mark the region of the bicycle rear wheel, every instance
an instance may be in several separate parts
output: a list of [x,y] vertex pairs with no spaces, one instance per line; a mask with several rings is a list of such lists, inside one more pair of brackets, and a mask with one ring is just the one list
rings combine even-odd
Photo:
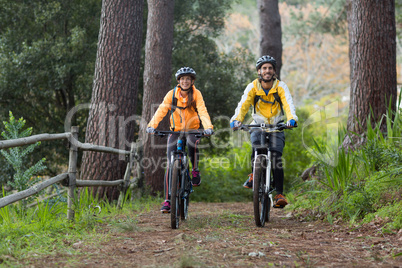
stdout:
[[254,216],[255,222],[257,227],[264,227],[265,223],[269,218],[270,202],[268,194],[265,190],[266,180],[266,169],[264,166],[265,160],[265,156],[257,156],[255,160],[254,172],[253,177],[253,198]]
[[180,206],[181,201],[180,198],[180,187],[179,183],[180,179],[180,162],[179,160],[175,160],[173,164],[172,176],[171,181],[171,228],[173,229],[177,229],[179,228]]

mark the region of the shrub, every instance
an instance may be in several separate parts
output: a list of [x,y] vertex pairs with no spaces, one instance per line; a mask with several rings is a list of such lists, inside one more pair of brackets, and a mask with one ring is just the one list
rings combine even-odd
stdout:
[[[0,150],[0,152],[5,158],[7,162],[11,165],[14,170],[14,174],[13,179],[8,181],[8,184],[19,191],[25,190],[30,187],[37,182],[38,179],[33,175],[45,169],[47,167],[44,165],[45,157],[32,166],[26,169],[25,170],[26,164],[25,160],[28,156],[36,147],[40,145],[40,142],[24,147],[18,147],[10,148],[7,150]],[[3,122],[5,129],[1,134],[4,138],[9,140],[14,139],[23,138],[31,135],[32,131],[32,128],[28,128],[24,130],[22,130],[24,127],[26,122],[22,117],[17,121],[10,110],[9,115],[9,122]]]

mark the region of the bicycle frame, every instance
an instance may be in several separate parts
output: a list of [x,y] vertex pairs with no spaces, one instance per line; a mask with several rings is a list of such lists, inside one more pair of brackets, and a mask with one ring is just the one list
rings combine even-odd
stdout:
[[[257,156],[261,156],[265,158],[266,164],[266,170],[267,170],[265,178],[266,178],[265,191],[265,193],[270,193],[274,191],[276,189],[269,191],[270,187],[270,181],[271,169],[269,168],[267,168],[271,166],[271,153],[269,150],[267,154],[257,154],[257,151],[255,151],[255,154],[254,159],[258,158],[257,157]],[[255,160],[254,162],[254,171],[255,169]],[[254,186],[253,184],[253,188],[254,190]]]
[[[180,185],[180,195],[182,195],[185,191],[184,186],[185,184],[184,179],[185,179],[189,176],[188,171],[188,166],[187,153],[183,150],[185,150],[185,146],[184,145],[182,151],[178,151],[176,146],[176,150],[171,152],[170,162],[169,169],[169,185],[171,186],[172,181],[172,176],[173,166],[176,160],[180,160],[180,178],[181,176]],[[171,195],[171,187],[169,187],[169,195]]]
[[[267,138],[267,133],[278,132],[288,128],[284,123],[281,122],[276,125],[261,124],[243,125],[239,128],[250,132],[257,131],[261,132],[260,140],[261,148],[266,148],[268,153],[258,153],[257,147],[254,153],[253,172],[253,201],[255,222],[258,227],[263,227],[266,221],[269,221],[269,215],[270,205],[274,206],[272,198],[272,192],[276,191],[272,186],[273,178],[271,175],[271,151],[269,146],[269,142]],[[264,178],[264,171],[265,173],[265,183],[263,182]]]
[[[256,131],[260,131],[262,132],[260,143],[262,145],[266,144],[268,141],[266,134],[276,132],[282,131],[282,130],[287,128],[285,124],[272,125],[266,124],[262,124],[242,125],[241,129],[246,130],[251,133],[251,132]],[[265,187],[265,191],[264,192],[269,194],[270,195],[271,203],[273,203],[272,200],[272,193],[275,189],[270,190],[271,164],[271,151],[269,147],[269,145],[268,144],[265,148],[267,149],[267,154],[257,154],[257,150],[255,150],[254,160],[254,162],[258,155],[259,156],[264,157],[265,161],[266,179]],[[255,169],[255,161],[254,163],[254,171]],[[254,183],[253,185],[253,190],[254,188]]]
[[194,134],[198,137],[202,137],[205,135],[201,132],[185,132],[163,131],[156,131],[155,134],[161,136],[165,136],[171,134],[181,134],[178,138],[175,150],[172,151],[170,156],[169,173],[168,175],[169,185],[168,193],[171,199],[171,225],[172,229],[177,229],[179,226],[179,217],[183,220],[187,219],[189,200],[189,196],[193,190],[188,168],[188,162],[187,153],[185,152],[186,142],[183,137],[188,134]]

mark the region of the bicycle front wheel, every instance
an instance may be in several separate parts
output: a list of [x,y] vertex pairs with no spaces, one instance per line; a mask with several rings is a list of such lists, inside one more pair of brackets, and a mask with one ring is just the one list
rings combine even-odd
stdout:
[[172,176],[171,181],[171,228],[173,229],[177,229],[179,228],[180,206],[180,175],[180,162],[179,160],[175,160],[173,164]]
[[265,226],[265,221],[269,219],[269,215],[270,205],[269,198],[268,194],[265,189],[266,181],[266,167],[263,166],[266,162],[264,156],[257,156],[255,160],[254,172],[253,177],[253,197],[254,217],[256,226],[261,227]]

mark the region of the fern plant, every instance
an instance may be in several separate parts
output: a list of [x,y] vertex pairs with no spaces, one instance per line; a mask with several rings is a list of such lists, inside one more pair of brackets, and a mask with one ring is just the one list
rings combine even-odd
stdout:
[[[0,150],[0,153],[4,156],[7,161],[11,165],[15,172],[12,180],[8,181],[8,185],[19,191],[22,191],[30,187],[38,181],[38,178],[33,176],[47,167],[44,165],[45,159],[44,157],[32,166],[27,168],[26,167],[26,160],[36,147],[40,145],[40,142],[24,147],[18,147],[10,148],[7,150]],[[9,113],[9,122],[3,121],[6,130],[1,133],[2,137],[8,140],[22,138],[24,138],[31,135],[32,131],[32,128],[27,128],[23,131],[26,121],[22,118],[16,120],[11,111]]]

